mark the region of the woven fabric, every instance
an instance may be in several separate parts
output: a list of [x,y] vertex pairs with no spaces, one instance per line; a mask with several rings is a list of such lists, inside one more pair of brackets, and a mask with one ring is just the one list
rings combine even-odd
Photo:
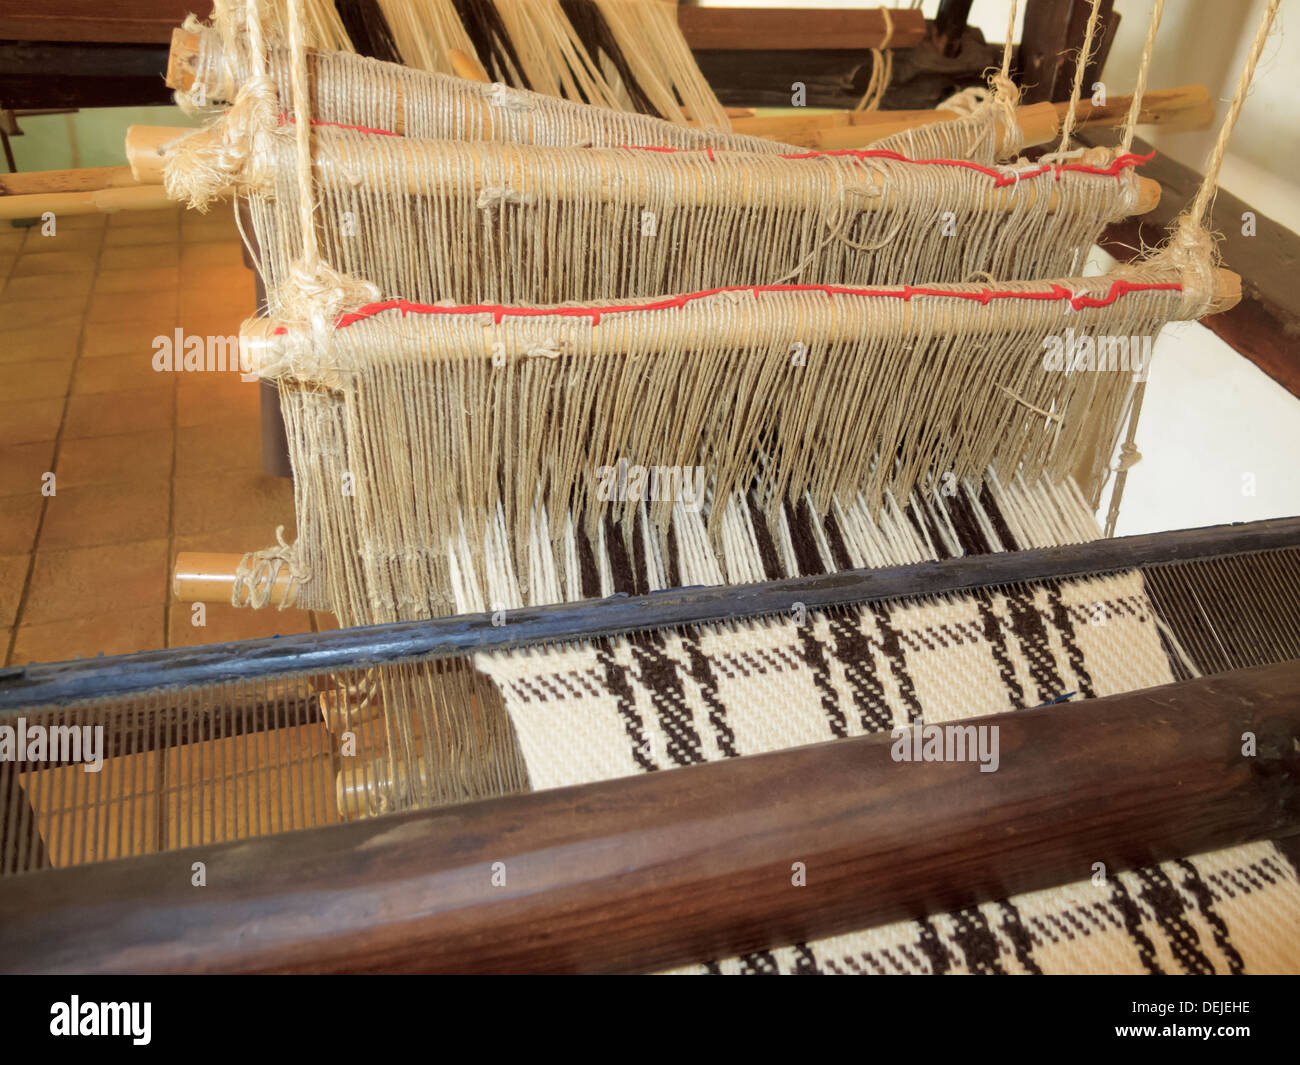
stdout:
[[[1139,573],[1129,573],[909,603],[882,604],[682,633],[649,634],[598,645],[478,656],[476,665],[496,682],[513,722],[533,788],[559,787],[882,731],[919,720],[931,723],[1012,711],[1064,698],[1092,698],[1170,682],[1174,677]],[[1257,843],[1110,877],[1098,886],[1088,880],[967,910],[716,962],[685,971],[736,973],[1158,972],[1221,973],[1293,971],[1300,962],[1300,881],[1292,864],[1270,843]]]

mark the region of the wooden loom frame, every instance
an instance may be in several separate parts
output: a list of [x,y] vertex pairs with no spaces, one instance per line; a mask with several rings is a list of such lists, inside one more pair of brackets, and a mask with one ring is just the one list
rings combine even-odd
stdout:
[[[963,763],[919,763],[900,773],[881,734],[590,785],[545,791],[0,880],[0,917],[14,929],[2,965],[14,971],[609,971],[662,968],[956,908],[1079,879],[1099,860],[1115,871],[1237,843],[1300,834],[1300,662],[1292,661],[1090,701],[1068,709],[1045,707],[962,722],[997,724],[1008,756],[994,780]],[[1300,546],[1300,517],[772,582],[748,587],[681,589],[644,596],[511,611],[504,627],[482,615],[6,670],[0,673],[0,709],[299,670],[316,672],[432,654],[438,656],[787,611],[793,601],[819,607]],[[220,880],[195,893],[183,871],[198,858],[222,870]],[[510,891],[488,886],[492,862],[510,869]],[[1258,736],[1259,757],[1240,758],[1242,732]],[[791,886],[791,863],[804,862],[809,887]],[[332,897],[327,919],[318,900]]]

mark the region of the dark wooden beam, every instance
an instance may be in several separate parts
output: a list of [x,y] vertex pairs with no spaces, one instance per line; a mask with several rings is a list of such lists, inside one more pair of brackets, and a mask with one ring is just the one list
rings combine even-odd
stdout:
[[[1300,830],[1300,662],[1288,662],[1062,707],[1047,707],[961,722],[998,731],[999,769],[983,774],[974,763],[895,761],[890,735],[882,734],[606,782],[0,880],[0,925],[7,929],[0,967],[13,972],[597,972],[652,970],[818,938],[930,913],[949,911],[1089,877],[1099,861],[1107,873]],[[206,863],[207,887],[190,886],[192,861]],[[1241,754],[1246,732],[1256,737],[1256,755]],[[795,862],[805,870],[806,886],[793,886]]]
[[[1300,237],[1224,189],[1218,192],[1213,207],[1211,229],[1221,238],[1218,246],[1224,265],[1242,277],[1242,301],[1231,310],[1201,321],[1295,395],[1300,397],[1300,285]],[[1169,226],[1193,200],[1202,178],[1199,172],[1159,153],[1143,169],[1144,176],[1157,180],[1162,185],[1162,197],[1156,208],[1144,216],[1126,219],[1108,227],[1099,245],[1124,263],[1133,260],[1141,248],[1161,244]],[[1144,155],[1153,150],[1147,142],[1135,138],[1133,150]],[[1253,215],[1254,235],[1243,233],[1247,213]],[[1101,142],[1101,135],[1085,132],[1079,138],[1086,142]]]
[[13,109],[69,108],[142,105],[171,103],[172,95],[162,79],[169,58],[166,44],[95,44],[56,42],[37,43],[0,41],[0,106]]
[[[1091,10],[1090,0],[1027,0],[1017,66],[1017,81],[1022,87],[1022,103],[1069,100],[1079,53],[1082,47]],[[1113,0],[1102,0],[1099,9],[1099,30],[1094,39],[1092,55],[1084,73],[1082,96],[1090,97],[1093,82],[1099,80],[1119,23]]]
[[212,0],[114,0],[107,4],[97,0],[7,0],[0,8],[0,40],[60,42],[167,43],[174,28],[182,23],[188,14],[194,13],[206,19],[212,11]]
[[786,614],[797,601],[810,611],[832,606],[957,592],[1005,584],[1060,579],[1189,560],[1290,547],[1300,544],[1300,516],[1241,524],[1099,540],[1083,544],[926,561],[904,566],[835,572],[745,585],[669,589],[645,595],[526,607],[507,611],[503,623],[491,613],[475,614],[106,657],[0,668],[0,713],[17,713],[25,708],[176,686],[212,684],[307,671],[319,673],[421,658],[449,657],[750,617]]
[[893,33],[888,35],[885,12],[879,9],[755,8],[708,8],[684,6],[678,8],[678,25],[691,49],[719,49],[733,51],[776,50],[830,50],[864,52],[870,49],[884,47],[887,37],[891,48],[906,49],[919,44],[927,32],[924,14],[918,10],[892,8],[889,13]]

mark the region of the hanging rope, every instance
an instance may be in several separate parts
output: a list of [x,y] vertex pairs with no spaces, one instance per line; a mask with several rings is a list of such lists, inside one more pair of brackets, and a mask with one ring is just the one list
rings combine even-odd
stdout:
[[1154,51],[1154,45],[1163,10],[1164,0],[1155,0],[1150,24],[1139,66],[1138,74],[1120,146],[1121,153],[1129,153],[1135,129],[1141,110],[1141,102],[1145,91]]
[[1070,138],[1076,121],[1078,103],[1081,93],[1085,70],[1091,58],[1093,42],[1100,19],[1099,14],[1100,0],[1091,0],[1091,10],[1082,48],[1077,59],[1069,108],[1062,127],[1062,136],[1057,153],[1064,153],[1068,150]]
[[882,8],[885,24],[885,35],[880,48],[871,48],[872,70],[866,91],[854,110],[859,112],[864,111],[874,111],[878,109],[892,77],[892,51],[890,47],[894,31],[893,21],[889,8]]
[[[1229,139],[1239,117],[1281,1],[1269,0],[1238,82],[1232,102],[1205,167],[1204,177],[1192,205],[1180,217],[1172,237],[1161,254],[1171,256],[1185,273],[1184,289],[1195,290],[1212,284],[1213,240],[1208,229],[1209,215],[1218,185],[1218,178]],[[1140,459],[1135,440],[1145,387],[1145,380],[1135,383],[1130,417],[1106,520],[1105,535],[1113,536],[1126,484],[1128,469]],[[1161,5],[1158,2],[1144,55],[1145,61],[1151,49]],[[1130,132],[1138,104],[1135,93],[1134,107],[1129,116]],[[1145,83],[1145,70],[1140,75],[1140,85]]]

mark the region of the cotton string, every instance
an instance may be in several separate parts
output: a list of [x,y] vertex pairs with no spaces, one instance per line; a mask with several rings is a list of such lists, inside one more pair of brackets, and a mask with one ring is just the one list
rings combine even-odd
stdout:
[[1075,123],[1085,70],[1091,57],[1093,40],[1099,23],[1099,12],[1100,0],[1091,0],[1091,10],[1082,48],[1077,59],[1069,108],[1062,127],[1062,136],[1057,153],[1064,153],[1068,150],[1070,139]]
[[1141,103],[1146,87],[1149,71],[1153,56],[1155,40],[1162,15],[1164,0],[1155,0],[1150,24],[1139,66],[1137,79],[1119,150],[1123,153],[1129,153],[1141,109]]
[[[1212,257],[1212,239],[1206,227],[1210,220],[1208,214],[1217,189],[1217,180],[1230,136],[1239,117],[1281,1],[1269,0],[1268,4],[1240,76],[1232,102],[1206,164],[1203,180],[1192,205],[1180,218],[1169,248],[1184,263]],[[1107,516],[1105,535],[1113,536],[1127,478],[1127,470],[1136,460],[1137,450],[1134,444],[1145,381],[1141,381],[1135,387],[1132,412]]]

